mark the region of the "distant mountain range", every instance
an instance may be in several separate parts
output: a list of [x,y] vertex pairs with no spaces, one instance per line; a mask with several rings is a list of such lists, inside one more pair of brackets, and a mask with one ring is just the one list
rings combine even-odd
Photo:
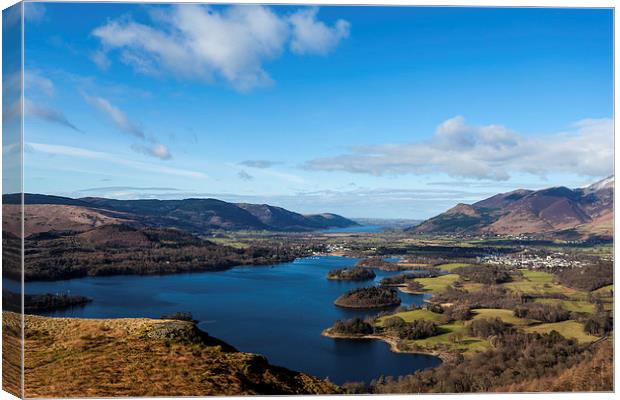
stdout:
[[470,205],[461,203],[441,214],[425,221],[420,225],[410,228],[410,232],[429,234],[447,234],[451,233],[470,234],[481,234],[520,235],[524,234],[539,235],[550,235],[571,238],[598,237],[613,238],[613,205],[614,177],[612,176],[584,188],[572,189],[564,187],[555,187],[536,191],[521,189],[506,193],[499,194]]
[[[26,235],[53,230],[74,230],[81,231],[108,224],[123,224],[154,227],[172,227],[196,233],[203,233],[218,229],[235,230],[306,231],[357,226],[356,222],[335,214],[326,213],[322,214],[304,215],[287,210],[283,208],[264,204],[231,203],[214,199],[154,200],[119,200],[91,197],[76,199],[65,197],[37,194],[25,194],[25,224]],[[17,210],[21,200],[20,194],[3,195],[3,200],[5,216],[3,229],[16,232],[20,223],[19,214]]]

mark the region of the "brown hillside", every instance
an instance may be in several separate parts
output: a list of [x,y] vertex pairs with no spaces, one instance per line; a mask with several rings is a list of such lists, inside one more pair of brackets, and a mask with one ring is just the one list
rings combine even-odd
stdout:
[[613,201],[614,177],[612,176],[587,187],[576,189],[557,187],[535,191],[521,189],[506,193],[498,194],[470,205],[459,204],[443,213],[424,222],[411,230],[418,233],[456,233],[477,234],[486,233],[506,235],[535,234],[577,236],[585,239],[592,236],[611,237],[613,222]]
[[611,341],[604,341],[598,345],[598,347],[591,358],[572,367],[567,369],[556,376],[546,377],[511,385],[503,386],[494,388],[494,391],[501,392],[577,392],[600,391],[613,391],[613,349]]
[[[24,224],[25,236],[37,233],[51,231],[85,231],[96,227],[113,224],[127,223],[130,220],[127,220],[103,214],[101,211],[80,206],[64,205],[55,205],[49,204],[43,205],[37,204],[35,205],[25,205],[24,209],[25,219]],[[3,230],[8,231],[14,234],[18,234],[20,229],[21,210],[21,206],[12,204],[3,204]]]
[[[53,397],[58,398],[81,397],[253,395],[258,394],[317,394],[336,393],[339,389],[331,383],[300,373],[270,365],[264,357],[237,351],[228,345],[198,330],[193,323],[184,321],[141,319],[86,319],[41,317],[27,315],[25,329],[25,374],[26,397]],[[5,312],[5,330],[19,323],[19,315]]]

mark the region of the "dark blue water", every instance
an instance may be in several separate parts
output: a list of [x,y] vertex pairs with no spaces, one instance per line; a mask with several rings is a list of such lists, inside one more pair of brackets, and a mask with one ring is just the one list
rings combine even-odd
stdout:
[[[392,353],[384,342],[373,340],[336,340],[319,335],[322,330],[332,325],[336,320],[375,313],[371,311],[348,310],[334,306],[333,301],[344,292],[354,287],[369,286],[373,282],[347,282],[326,280],[326,273],[331,269],[352,266],[358,260],[342,257],[311,257],[273,266],[237,267],[226,271],[156,276],[128,276],[94,277],[52,282],[31,282],[26,284],[26,293],[61,292],[90,296],[94,301],[83,307],[53,312],[48,315],[94,318],[139,317],[157,317],[178,311],[190,311],[199,322],[199,327],[210,334],[231,344],[241,351],[263,354],[272,363],[321,377],[329,377],[333,382],[368,381],[381,375],[404,375],[419,369],[437,366],[441,360],[432,356]],[[425,296],[401,294],[404,305],[422,304]],[[375,283],[394,272],[376,271]]]

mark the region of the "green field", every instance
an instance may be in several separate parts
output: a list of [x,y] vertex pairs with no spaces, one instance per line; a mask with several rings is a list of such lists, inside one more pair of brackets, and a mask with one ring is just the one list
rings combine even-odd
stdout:
[[[448,349],[452,350],[457,349],[465,353],[469,353],[486,350],[491,344],[486,340],[465,335],[467,323],[460,321],[453,323],[439,326],[445,331],[445,333],[424,339],[409,341],[405,341],[407,342],[416,344],[418,346],[429,349]],[[456,338],[459,334],[462,337]]]
[[552,293],[563,294],[575,299],[585,299],[586,293],[554,283],[554,275],[549,273],[540,271],[520,270],[523,276],[515,281],[502,284],[507,288],[516,292],[531,294],[547,294]]
[[458,274],[449,274],[431,278],[419,278],[415,280],[424,286],[424,290],[434,292],[438,292],[443,290],[447,287],[451,285],[460,278]]
[[592,293],[600,295],[604,297],[611,297],[609,292],[614,290],[614,285],[612,284],[613,285],[608,285],[600,288],[592,292]]
[[[436,350],[457,349],[466,353],[471,352],[485,350],[489,345],[488,341],[478,338],[468,336],[464,333],[468,322],[458,321],[452,323],[438,326],[445,332],[438,335],[424,339],[416,340],[406,340],[402,342],[405,344],[414,344],[429,350]],[[382,317],[377,322],[377,326],[382,326],[386,319],[394,317],[399,317],[408,322],[415,320],[423,319],[433,321],[438,323],[443,315],[423,309],[410,311],[402,312]],[[455,335],[461,336],[455,342]]]
[[542,299],[535,299],[534,302],[552,304],[559,304],[566,310],[571,312],[590,313],[594,312],[594,304],[584,301],[572,300],[550,299],[540,298]]
[[524,278],[531,282],[544,284],[545,283],[554,283],[554,275],[546,272],[540,271],[525,270],[521,270]]
[[591,342],[598,339],[598,337],[590,335],[584,332],[582,324],[575,321],[570,320],[556,323],[547,323],[525,328],[526,332],[548,333],[554,330],[567,338],[573,338],[584,343]]
[[473,320],[485,318],[500,318],[504,322],[512,325],[521,327],[526,326],[531,324],[536,321],[528,319],[515,317],[512,310],[502,309],[475,309],[471,311],[475,313]]
[[448,264],[444,264],[437,266],[437,268],[443,271],[447,271],[449,272],[462,267],[470,266],[472,264],[460,263],[450,263]]
[[395,317],[399,317],[406,322],[410,322],[421,319],[437,322],[441,319],[442,314],[434,313],[425,309],[419,309],[417,310],[409,311],[397,313],[387,316],[379,318],[377,325],[382,326],[385,320],[389,318]]
[[231,238],[217,238],[209,237],[208,240],[216,244],[220,245],[229,246],[234,248],[243,249],[250,247],[250,245],[239,241],[235,239]]

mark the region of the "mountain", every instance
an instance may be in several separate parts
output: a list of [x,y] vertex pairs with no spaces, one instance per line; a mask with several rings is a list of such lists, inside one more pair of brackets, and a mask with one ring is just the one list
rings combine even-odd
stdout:
[[[54,230],[65,230],[82,231],[109,224],[126,224],[140,226],[177,228],[196,233],[204,233],[216,229],[235,230],[307,231],[337,227],[358,226],[356,222],[334,214],[303,215],[278,207],[262,204],[236,204],[214,199],[154,200],[120,200],[91,197],[75,199],[65,197],[36,194],[24,194],[25,225],[26,235]],[[17,194],[3,195],[3,208],[5,215],[3,230],[16,233],[20,225],[20,208],[21,196]]]
[[408,230],[416,233],[435,234],[457,233],[470,234],[482,234],[486,233],[503,235],[542,234],[571,237],[613,237],[613,203],[614,177],[612,176],[583,188],[571,189],[564,187],[556,187],[535,191],[522,189],[496,195],[470,205],[460,204]]
[[258,204],[238,203],[237,206],[247,211],[258,219],[267,226],[273,229],[285,231],[302,231],[310,229],[321,229],[346,227],[358,225],[356,222],[335,214],[326,213],[310,215],[304,215],[293,212],[280,207],[271,206],[266,204]]

